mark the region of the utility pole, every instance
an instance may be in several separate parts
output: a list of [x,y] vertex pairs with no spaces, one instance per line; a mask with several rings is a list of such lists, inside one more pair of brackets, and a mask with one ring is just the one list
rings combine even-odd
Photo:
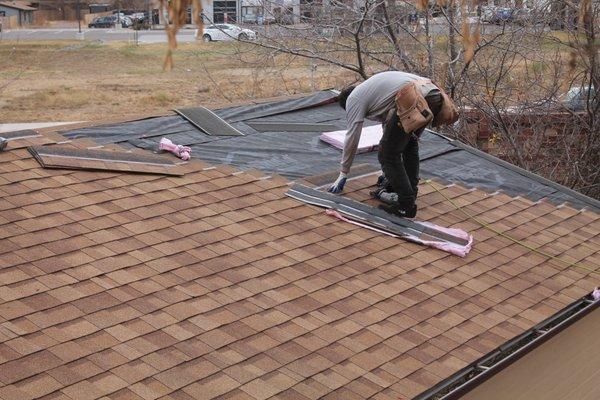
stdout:
[[153,17],[151,7],[151,0],[145,0],[146,2],[146,8],[148,15],[148,23],[149,29],[152,29],[153,21]]
[[78,23],[78,33],[76,33],[76,39],[80,40],[84,40],[84,34],[81,29],[81,7],[80,0],[77,0],[76,5],[76,11]]
[[76,7],[77,16],[78,22],[78,33],[81,34],[81,13],[80,4],[80,0],[77,0]]

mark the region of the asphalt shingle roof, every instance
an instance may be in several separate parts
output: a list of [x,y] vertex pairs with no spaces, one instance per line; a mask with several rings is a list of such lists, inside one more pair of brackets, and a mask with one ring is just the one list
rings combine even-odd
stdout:
[[[59,135],[46,134],[41,137],[12,141],[0,156],[0,399],[268,399],[393,399],[413,397],[593,290],[599,276],[546,259],[471,221],[426,183],[419,191],[419,219],[464,229],[475,235],[474,250],[464,259],[354,226],[326,216],[322,210],[285,197],[288,181],[254,171],[240,172],[228,166],[212,166],[196,160],[182,165],[184,177],[42,169],[24,146],[64,141]],[[576,261],[595,268],[600,262],[600,214],[553,204],[435,183],[446,195],[491,226],[569,262]],[[346,195],[366,201],[373,176],[349,181]],[[77,147],[96,146],[91,141],[76,140],[69,144]]]
[[30,3],[25,1],[0,1],[0,6],[2,6],[25,11],[34,11],[38,9],[34,7],[31,7]]

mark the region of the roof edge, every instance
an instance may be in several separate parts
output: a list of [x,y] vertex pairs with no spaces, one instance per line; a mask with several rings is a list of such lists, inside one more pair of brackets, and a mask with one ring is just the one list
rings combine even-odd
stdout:
[[413,400],[457,400],[463,395],[489,379],[562,331],[593,311],[600,306],[600,300],[593,300],[591,293],[564,308],[527,331],[504,343],[497,348],[421,394],[413,398]]
[[430,132],[440,137],[445,139],[451,144],[476,156],[480,157],[535,181],[550,187],[556,190],[567,194],[596,209],[600,209],[600,201],[553,181],[508,162],[470,146],[456,139],[453,139],[434,131],[430,131]]

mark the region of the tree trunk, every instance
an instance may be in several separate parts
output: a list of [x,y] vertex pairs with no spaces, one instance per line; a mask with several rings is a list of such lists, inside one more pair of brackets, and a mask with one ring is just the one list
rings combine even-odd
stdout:
[[428,75],[430,78],[434,78],[435,70],[434,45],[433,47],[433,37],[431,33],[430,26],[431,17],[430,12],[430,7],[428,2],[425,8],[425,32],[427,44],[428,60]]
[[457,12],[457,8],[455,0],[450,0],[448,7],[448,23],[449,35],[448,39],[450,55],[450,61],[448,64],[448,75],[446,81],[446,87],[450,88],[450,96],[454,98],[456,83],[457,63],[459,55],[459,45],[457,42],[456,34],[457,20],[456,14]]

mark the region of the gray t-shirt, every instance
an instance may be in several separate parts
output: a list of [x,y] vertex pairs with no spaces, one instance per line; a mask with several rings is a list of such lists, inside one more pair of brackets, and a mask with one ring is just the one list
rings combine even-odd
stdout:
[[348,130],[346,134],[342,156],[341,167],[341,172],[348,173],[353,162],[359,144],[364,118],[384,122],[385,117],[390,110],[395,107],[395,95],[405,84],[415,81],[419,81],[419,87],[424,97],[432,90],[438,88],[430,80],[410,73],[397,71],[380,72],[360,84],[353,90],[346,102],[347,124]]

